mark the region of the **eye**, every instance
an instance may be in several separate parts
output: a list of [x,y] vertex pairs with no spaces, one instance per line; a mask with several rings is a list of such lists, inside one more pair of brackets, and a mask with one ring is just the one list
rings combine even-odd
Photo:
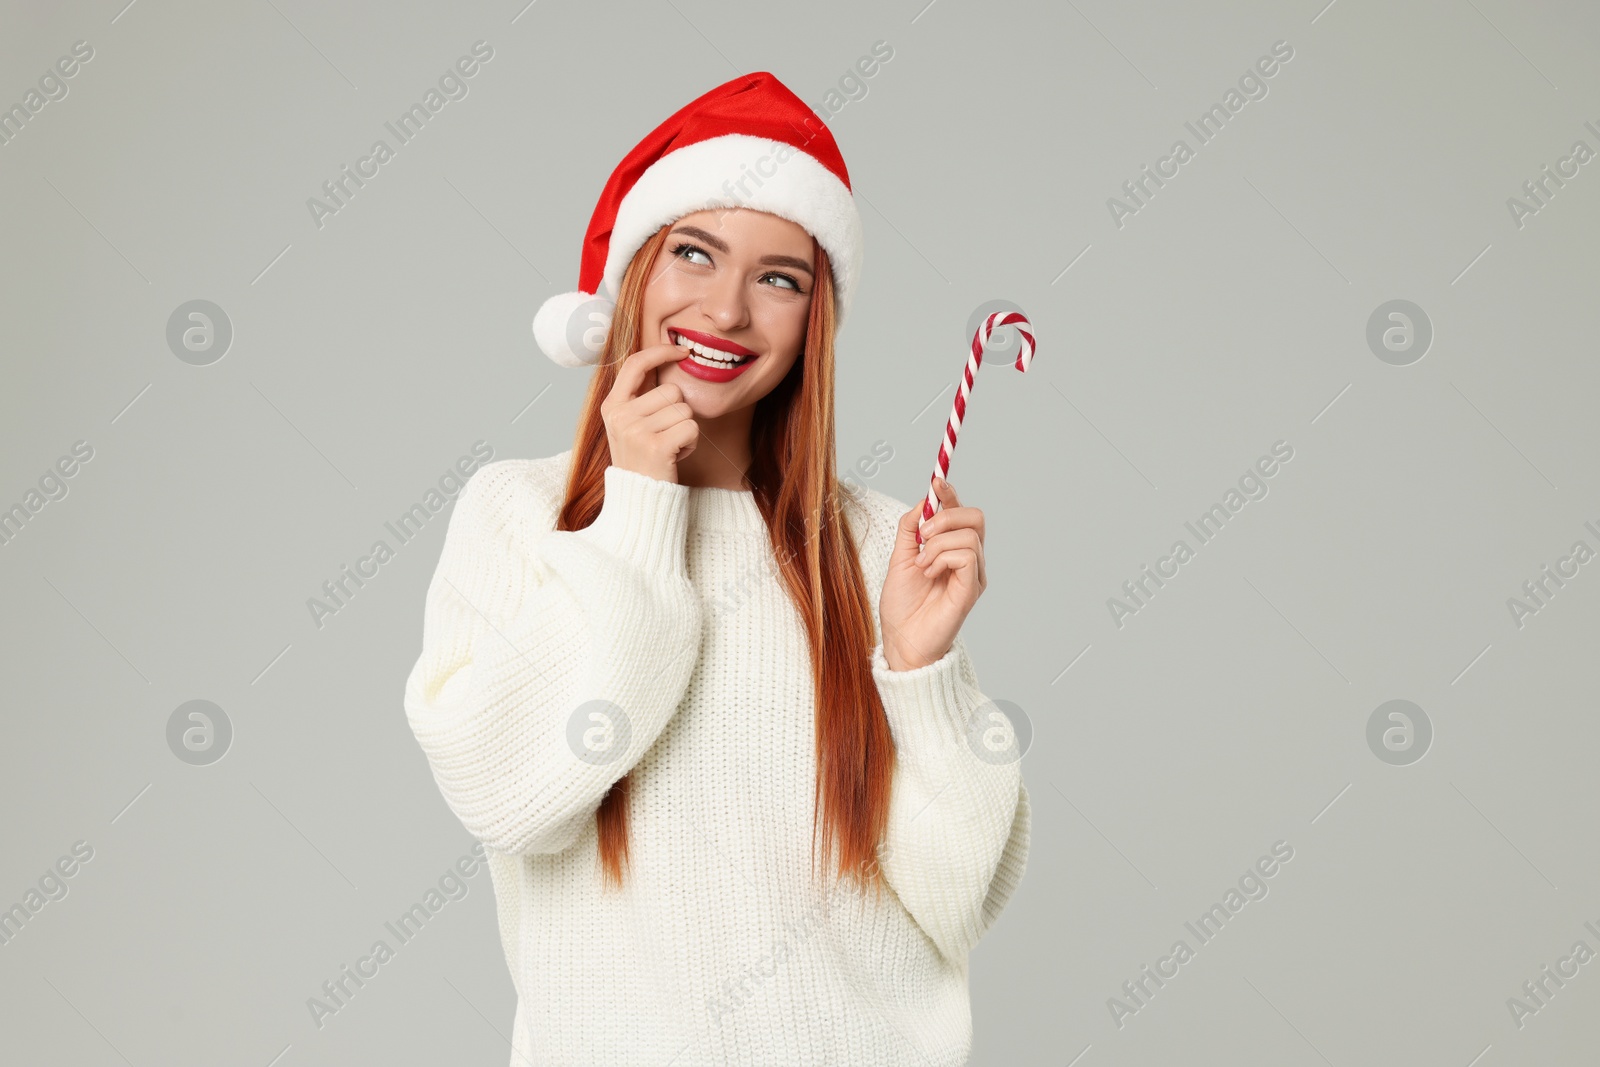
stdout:
[[698,247],[690,244],[685,243],[678,245],[672,249],[672,254],[677,257],[682,258],[686,258],[686,254],[691,253],[695,253],[704,256],[708,265],[710,261],[710,256]]
[[792,276],[777,272],[771,272],[763,276],[765,278],[775,278],[787,282],[794,292],[802,292],[800,285]]

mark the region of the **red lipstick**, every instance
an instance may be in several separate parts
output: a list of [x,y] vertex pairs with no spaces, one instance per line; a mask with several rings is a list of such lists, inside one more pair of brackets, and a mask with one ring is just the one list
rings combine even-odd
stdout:
[[755,362],[758,354],[747,348],[725,339],[695,331],[673,327],[669,329],[671,333],[675,333],[686,339],[716,350],[747,358],[737,366],[725,367],[708,367],[687,356],[675,364],[687,374],[705,381],[721,383],[730,381],[742,374]]
[[755,352],[743,346],[729,340],[687,329],[671,327],[671,331],[693,342],[736,356],[757,356]]

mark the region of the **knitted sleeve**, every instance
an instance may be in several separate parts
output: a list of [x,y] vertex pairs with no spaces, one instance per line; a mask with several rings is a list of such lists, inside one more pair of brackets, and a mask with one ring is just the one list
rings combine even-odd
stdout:
[[872,652],[872,668],[896,744],[897,758],[887,834],[878,857],[884,876],[910,914],[946,958],[964,970],[969,953],[1000,914],[1023,876],[1029,848],[1030,809],[1014,732],[1007,717],[984,696],[960,635],[939,661],[909,671],[891,671],[880,643]]
[[470,832],[492,850],[508,854],[561,851],[575,841],[610,787],[641,759],[675,712],[698,656],[702,609],[685,570],[688,488],[613,466],[606,469],[604,505],[594,523],[579,531],[554,531],[557,504],[525,477],[526,461],[504,461],[480,467],[459,494],[425,603],[422,652],[405,682],[404,709],[446,803]]
[[[877,855],[881,871],[905,909],[951,965],[965,971],[968,955],[1008,903],[1023,875],[1029,848],[1031,809],[1022,778],[1017,739],[1008,718],[983,693],[964,642],[958,633],[949,650],[937,661],[906,671],[891,670],[881,642],[870,653],[871,668],[895,743],[896,755],[887,830]],[[901,519],[911,507],[894,497],[860,485],[845,486],[856,507],[848,511],[857,530],[858,550],[881,635],[881,593]]]

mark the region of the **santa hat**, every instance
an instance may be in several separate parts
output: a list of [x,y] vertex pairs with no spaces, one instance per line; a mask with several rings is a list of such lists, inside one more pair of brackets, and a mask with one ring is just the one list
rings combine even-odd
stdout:
[[612,172],[595,208],[584,239],[577,291],[550,296],[532,319],[537,346],[555,362],[569,368],[594,364],[603,350],[622,276],[635,253],[660,227],[692,212],[720,208],[747,208],[783,217],[805,228],[826,251],[832,264],[837,324],[842,326],[860,275],[864,233],[843,159],[827,125],[773,74],[757,71],[723,83],[681,108],[637,144]]

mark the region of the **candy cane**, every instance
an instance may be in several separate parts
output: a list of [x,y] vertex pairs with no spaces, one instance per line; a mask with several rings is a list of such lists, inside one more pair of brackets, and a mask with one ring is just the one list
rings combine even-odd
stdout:
[[985,345],[995,329],[1014,324],[1021,339],[1021,348],[1014,365],[1019,372],[1026,372],[1031,364],[1035,341],[1029,321],[1019,312],[997,312],[989,315],[973,336],[968,357],[936,460],[930,486],[922,508],[922,517],[918,524],[916,535],[918,545],[923,544],[922,527],[940,507],[935,486],[938,479],[947,479],[951,454],[954,450]]

